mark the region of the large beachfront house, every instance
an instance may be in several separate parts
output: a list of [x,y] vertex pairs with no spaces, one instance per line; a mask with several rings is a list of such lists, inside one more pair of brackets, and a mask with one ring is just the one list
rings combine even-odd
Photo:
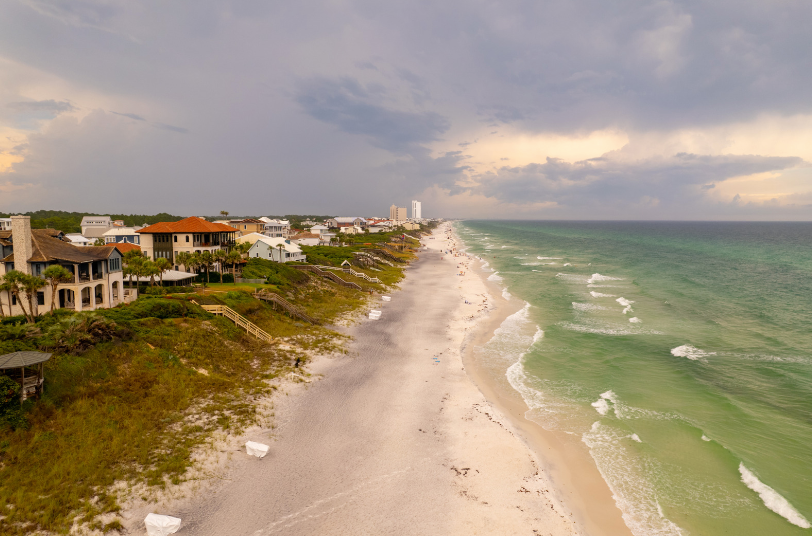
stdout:
[[181,252],[195,253],[212,252],[222,249],[226,250],[234,244],[238,232],[236,228],[223,224],[211,222],[199,217],[191,217],[175,222],[160,222],[135,231],[141,236],[141,249],[149,259],[167,258],[175,265],[175,269],[179,270],[181,265],[177,261],[177,254]]
[[275,238],[264,238],[256,241],[249,251],[249,258],[260,258],[277,262],[293,262],[297,261],[302,262],[306,261],[306,256],[298,245],[291,243],[289,239]]
[[367,219],[360,217],[337,217],[326,220],[325,225],[332,229],[338,229],[346,227],[359,227],[363,230],[367,225]]
[[[54,307],[74,309],[78,311],[112,307],[120,303],[132,301],[137,293],[123,290],[122,255],[116,248],[87,246],[79,248],[65,240],[63,232],[52,229],[31,229],[30,216],[12,216],[12,231],[0,231],[0,276],[14,270],[40,277],[49,265],[59,264],[74,275],[71,281],[59,285]],[[35,302],[35,314],[48,312],[51,301],[51,289],[48,285],[38,292]],[[11,315],[24,314],[16,298],[11,296]],[[0,293],[0,304],[7,312],[9,306],[7,293]]]
[[289,220],[277,220],[263,217],[259,219],[264,222],[264,227],[263,234],[272,238],[288,238],[291,234],[291,228]]

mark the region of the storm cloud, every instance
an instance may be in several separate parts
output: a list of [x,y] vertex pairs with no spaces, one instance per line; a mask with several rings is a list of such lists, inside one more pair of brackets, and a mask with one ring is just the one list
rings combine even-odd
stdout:
[[420,197],[426,215],[471,217],[668,218],[736,219],[784,217],[812,218],[812,98],[812,35],[808,30],[812,4],[689,0],[440,2],[419,1],[277,2],[245,0],[159,2],[14,0],[0,6],[0,212],[47,208],[104,212],[141,212],[278,214],[282,213],[385,214],[389,205]]

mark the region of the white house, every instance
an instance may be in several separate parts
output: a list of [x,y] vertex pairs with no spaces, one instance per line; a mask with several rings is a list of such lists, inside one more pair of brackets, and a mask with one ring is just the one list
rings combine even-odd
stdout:
[[11,230],[12,222],[11,218],[0,218],[0,231],[4,231],[8,230],[9,231]]
[[103,236],[103,234],[114,226],[110,216],[83,216],[81,223],[81,235],[90,239],[95,239]]
[[264,222],[264,227],[263,234],[268,237],[277,238],[288,238],[290,235],[290,222],[287,220],[276,220],[265,217],[259,219]]
[[63,239],[67,241],[76,246],[90,246],[94,245],[95,240],[88,239],[88,238],[78,233],[69,233],[65,234]]
[[307,258],[302,252],[301,248],[287,239],[277,238],[264,238],[255,242],[249,251],[249,258],[260,258],[277,262],[304,262]]
[[367,226],[367,219],[360,217],[337,217],[326,220],[326,225],[330,228],[359,227],[363,228]]
[[261,239],[268,238],[266,235],[254,232],[237,238],[236,241],[238,243],[248,243],[252,245]]
[[321,245],[322,241],[321,237],[317,234],[307,232],[303,232],[295,235],[290,238],[291,243],[296,244],[300,246],[316,246]]
[[127,242],[133,244],[140,245],[140,235],[136,232],[141,227],[113,227],[102,234],[106,244]]

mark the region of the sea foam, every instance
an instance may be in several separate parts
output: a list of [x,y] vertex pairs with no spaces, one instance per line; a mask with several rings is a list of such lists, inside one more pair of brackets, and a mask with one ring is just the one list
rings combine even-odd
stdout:
[[592,284],[598,281],[603,281],[622,280],[622,278],[607,276],[598,273],[594,273],[587,281],[588,284]]
[[632,311],[631,304],[635,302],[633,301],[628,300],[623,297],[621,297],[616,299],[616,302],[620,304],[622,306],[624,306],[622,313],[625,314]]
[[634,317],[629,319],[629,322],[634,323],[643,323],[641,322],[643,321],[636,317]]
[[596,304],[588,303],[572,302],[572,307],[576,310],[585,312],[590,311],[607,310],[607,308]]
[[551,257],[537,256],[537,259],[540,260],[561,260],[562,258],[555,257]]
[[594,298],[613,297],[615,296],[613,295],[600,293],[595,291],[591,291],[590,293]]
[[498,275],[498,272],[495,272],[487,278],[487,280],[492,281],[502,281],[503,279],[502,277]]
[[807,519],[802,516],[787,500],[773,489],[759,480],[752,472],[745,467],[743,463],[740,463],[739,468],[742,482],[749,488],[758,493],[767,508],[787,519],[791,523],[802,528],[808,528],[812,527]]
[[676,357],[684,357],[693,360],[699,360],[707,356],[716,355],[716,352],[707,352],[699,349],[689,344],[687,344],[671,349],[671,354]]

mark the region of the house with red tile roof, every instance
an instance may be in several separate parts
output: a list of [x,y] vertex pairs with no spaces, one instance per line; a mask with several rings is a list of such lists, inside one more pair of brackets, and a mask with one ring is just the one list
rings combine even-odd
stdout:
[[176,222],[160,222],[135,231],[141,236],[141,249],[146,256],[151,259],[166,258],[175,265],[175,269],[179,270],[180,266],[176,259],[179,252],[200,253],[206,251],[213,252],[221,249],[226,250],[235,243],[239,230],[229,225],[208,221],[202,218],[193,216]]

